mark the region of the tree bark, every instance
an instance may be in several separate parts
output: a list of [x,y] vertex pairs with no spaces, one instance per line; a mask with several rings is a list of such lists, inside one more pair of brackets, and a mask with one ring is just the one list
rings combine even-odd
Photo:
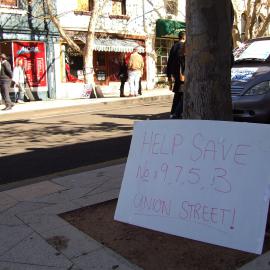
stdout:
[[88,84],[92,84],[94,91],[95,91],[94,75],[93,60],[94,41],[95,37],[95,30],[98,19],[101,14],[103,10],[103,7],[107,4],[109,0],[102,0],[104,1],[97,0],[93,0],[92,2],[93,4],[91,12],[92,12],[90,20],[88,25],[88,29],[86,38],[86,42],[84,50],[84,59],[85,83]]
[[249,34],[250,38],[253,38],[253,29],[256,21],[257,13],[257,8],[258,4],[261,4],[261,0],[255,0],[254,4],[253,5],[253,9],[250,22],[249,30]]
[[234,48],[238,47],[238,43],[242,42],[241,41],[240,32],[238,26],[238,18],[237,14],[234,9],[234,21],[232,34],[233,42],[233,46]]
[[94,41],[95,35],[95,29],[98,17],[99,16],[98,11],[98,2],[99,1],[95,0],[93,1],[92,14],[89,22],[88,29],[86,39],[84,59],[85,82],[87,84],[92,84],[93,86],[94,87],[93,58]]
[[251,15],[250,17],[251,9],[251,0],[248,0],[246,4],[246,18],[245,33],[245,39],[246,41],[249,37],[249,32],[251,31],[249,31],[251,20]]
[[268,26],[269,28],[270,20],[270,15],[269,13],[262,26],[262,27],[259,31],[257,35],[257,37],[261,37],[266,33]]
[[185,83],[184,118],[192,119],[217,120],[232,120],[232,110],[230,88],[232,41],[231,34],[233,17],[231,2],[227,0],[207,0],[203,1],[193,0],[187,0],[186,10],[187,36],[186,49],[187,47],[186,64],[186,68],[185,72],[186,78]]

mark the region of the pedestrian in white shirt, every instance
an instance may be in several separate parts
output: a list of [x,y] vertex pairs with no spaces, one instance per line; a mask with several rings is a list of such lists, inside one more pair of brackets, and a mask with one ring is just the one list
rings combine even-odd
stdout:
[[25,74],[23,66],[23,60],[22,58],[18,58],[16,61],[16,64],[13,71],[13,75],[12,80],[14,83],[14,88],[16,88],[18,89],[18,93],[15,94],[15,101],[18,103],[24,103],[25,87]]

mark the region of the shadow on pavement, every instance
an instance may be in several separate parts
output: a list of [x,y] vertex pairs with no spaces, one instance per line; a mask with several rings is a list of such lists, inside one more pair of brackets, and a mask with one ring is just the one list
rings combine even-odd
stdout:
[[0,159],[1,168],[0,177],[0,185],[22,180],[41,176],[76,168],[100,163],[121,158],[127,157],[131,140],[131,136],[124,136],[116,138],[99,140],[51,148],[49,149],[39,149],[41,148],[34,149],[30,152],[2,157]]

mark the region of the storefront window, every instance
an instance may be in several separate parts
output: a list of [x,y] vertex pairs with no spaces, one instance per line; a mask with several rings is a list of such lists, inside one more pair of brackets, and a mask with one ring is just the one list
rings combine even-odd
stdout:
[[170,50],[175,41],[176,40],[164,39],[156,39],[156,45],[157,63],[156,65],[157,69],[157,75],[158,77],[162,77],[166,76],[166,70],[167,62],[169,55]]
[[17,8],[18,6],[18,0],[0,0],[0,7],[11,7],[15,8],[13,7]]
[[95,76],[96,82],[97,80],[99,84],[106,84],[107,78],[108,80],[107,62],[106,53],[104,52],[95,52],[94,55],[94,66]]
[[65,57],[65,81],[70,82],[79,82],[83,80],[83,55],[71,49],[70,47],[66,46]]
[[126,9],[125,0],[112,0],[112,15],[125,15],[126,13]]
[[8,56],[8,60],[14,68],[15,63],[19,60],[23,62],[24,69],[27,80],[27,84],[31,87],[47,87],[47,69],[46,56],[45,58],[46,52],[46,46],[44,42],[22,41],[12,41],[14,42],[8,41],[10,42],[0,42],[0,51],[4,53]]

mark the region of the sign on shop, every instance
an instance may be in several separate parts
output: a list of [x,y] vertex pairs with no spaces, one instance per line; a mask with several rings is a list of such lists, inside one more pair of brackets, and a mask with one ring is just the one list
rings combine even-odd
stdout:
[[17,41],[12,43],[13,47],[13,63],[17,63],[17,59],[23,59],[25,73],[29,84],[32,87],[42,87],[47,86],[47,78],[46,55],[46,47],[44,42],[33,42]]
[[115,215],[116,220],[171,234],[258,254],[262,251],[268,208],[270,185],[270,171],[269,167],[270,153],[270,127],[266,125],[233,122],[184,120],[176,121],[160,120],[158,121],[144,121],[135,123],[133,136]]

